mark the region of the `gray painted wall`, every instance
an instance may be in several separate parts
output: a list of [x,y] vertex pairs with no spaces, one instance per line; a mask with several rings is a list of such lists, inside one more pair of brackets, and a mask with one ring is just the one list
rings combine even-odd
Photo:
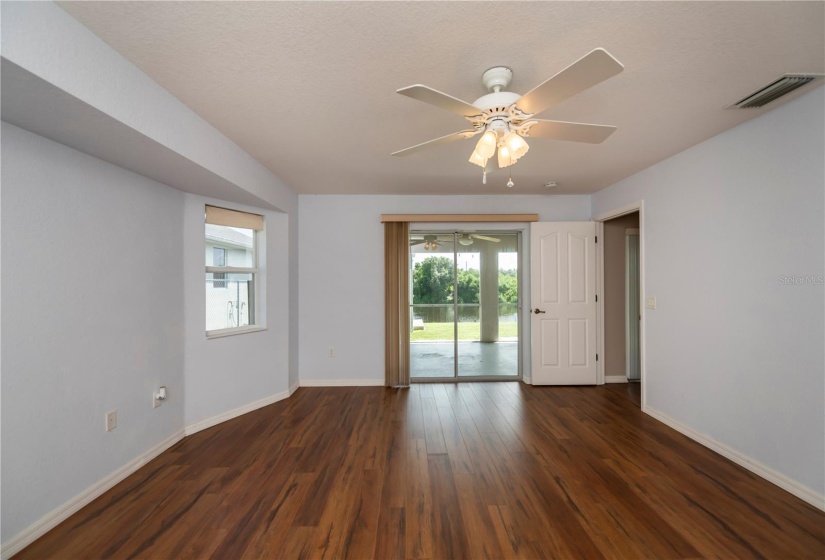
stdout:
[[822,283],[789,284],[785,278],[825,275],[825,159],[825,88],[820,87],[776,109],[706,141],[592,196],[594,216],[643,198],[644,276],[646,294],[658,296],[658,309],[645,311],[647,404],[821,494],[825,491],[825,297]]
[[[300,344],[301,382],[311,381],[333,383],[347,381],[384,382],[384,260],[383,229],[379,215],[389,213],[537,213],[542,221],[564,221],[589,220],[589,196],[359,196],[303,195],[299,197],[300,233]],[[463,224],[455,227],[474,229],[512,229],[514,225]],[[529,378],[529,344],[523,344],[524,375]],[[451,229],[447,224],[425,224],[416,229]],[[525,283],[522,291],[525,311],[529,306],[529,284]],[[522,320],[522,338],[529,341],[529,320]],[[529,257],[522,260],[523,273],[529,279]],[[528,235],[523,235],[524,255],[529,255]],[[327,357],[330,346],[336,349],[335,358]]]
[[[2,127],[2,413],[2,542],[183,428],[183,338],[184,334],[182,193],[3,122]],[[150,398],[159,385],[167,385],[169,399],[153,410]],[[105,412],[114,409],[118,412],[118,427],[108,434],[104,428]]]

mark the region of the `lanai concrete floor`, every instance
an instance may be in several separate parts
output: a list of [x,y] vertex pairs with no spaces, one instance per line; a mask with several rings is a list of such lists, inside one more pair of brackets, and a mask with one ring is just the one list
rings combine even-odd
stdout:
[[[518,341],[485,342],[471,341],[458,341],[458,375],[462,377],[485,376],[508,376],[514,378],[518,377]],[[411,378],[452,378],[454,374],[454,344],[451,340],[442,342],[410,342],[410,366]]]

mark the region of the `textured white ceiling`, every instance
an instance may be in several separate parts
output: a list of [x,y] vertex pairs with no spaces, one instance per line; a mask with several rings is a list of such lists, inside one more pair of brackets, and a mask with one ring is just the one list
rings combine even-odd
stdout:
[[[471,194],[542,193],[547,180],[560,182],[554,193],[592,193],[769,109],[736,110],[722,108],[786,72],[825,72],[825,2],[61,2],[65,10],[301,193]],[[480,168],[467,162],[475,140],[457,142],[404,158],[390,157],[390,152],[468,127],[462,118],[394,93],[398,88],[420,82],[470,102],[484,94],[480,74],[493,65],[507,65],[515,71],[510,90],[523,93],[598,46],[606,49],[625,65],[625,72],[541,114],[542,118],[616,125],[619,130],[600,146],[538,139],[529,140],[531,151],[512,168],[516,188],[506,189],[507,178],[500,170],[482,186]]]

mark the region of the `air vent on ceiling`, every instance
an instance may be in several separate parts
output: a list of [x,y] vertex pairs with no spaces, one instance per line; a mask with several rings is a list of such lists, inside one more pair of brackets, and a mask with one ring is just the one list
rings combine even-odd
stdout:
[[785,95],[797,89],[823,77],[823,74],[785,74],[778,79],[762,87],[755,92],[728,106],[725,108],[731,108],[736,107],[744,109],[753,108],[760,108]]

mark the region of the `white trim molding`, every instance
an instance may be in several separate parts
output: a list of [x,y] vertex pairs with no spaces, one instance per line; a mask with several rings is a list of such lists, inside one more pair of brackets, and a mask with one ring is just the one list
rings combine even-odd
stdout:
[[594,221],[601,222],[605,221],[638,211],[641,211],[643,204],[643,200],[638,200],[625,205],[599,214],[591,218]]
[[292,395],[297,388],[297,384],[289,389],[242,406],[237,408],[194,423],[190,424],[185,427],[185,435],[188,436],[209,428],[242,415],[285,399]]
[[44,516],[0,547],[0,559],[5,560],[19,552],[72,515],[87,505],[153,459],[187,436],[265,406],[289,398],[299,387],[299,383],[295,383],[287,390],[213,417],[191,424],[145,452],[69,501]]
[[112,488],[147,463],[174,445],[184,438],[184,431],[180,430],[151,448],[101,480],[91,486],[67,502],[45,515],[1,546],[0,557],[4,560],[19,552],[72,515]]
[[617,383],[628,383],[627,377],[620,375],[616,376],[617,375],[604,376],[604,384]]
[[384,386],[384,380],[378,379],[360,379],[338,380],[306,380],[302,379],[300,382],[300,387],[337,387],[360,386]]
[[596,231],[596,239],[602,239],[602,243],[596,243],[596,279],[597,309],[596,323],[597,333],[597,385],[602,385],[607,383],[605,372],[606,355],[605,334],[604,326],[605,322],[604,295],[605,290],[604,285],[604,247],[605,243],[604,230],[604,222],[599,221],[595,221]]
[[648,405],[642,411],[646,413],[677,431],[739,465],[819,509],[825,511],[825,495],[821,495],[804,485],[784,475],[754,459],[724,444],[705,434],[701,433],[660,411]]

